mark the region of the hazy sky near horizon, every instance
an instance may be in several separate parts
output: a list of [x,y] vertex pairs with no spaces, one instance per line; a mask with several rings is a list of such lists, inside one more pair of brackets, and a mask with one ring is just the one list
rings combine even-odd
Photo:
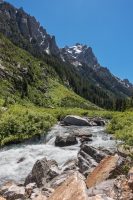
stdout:
[[23,7],[25,11],[32,15],[36,17],[36,18],[47,31],[49,33],[56,36],[56,40],[58,45],[62,47],[66,45],[71,46],[76,43],[80,43],[85,44],[92,47],[95,54],[99,61],[101,65],[109,68],[113,74],[121,78],[127,78],[133,83],[133,0],[6,0],[18,8]]

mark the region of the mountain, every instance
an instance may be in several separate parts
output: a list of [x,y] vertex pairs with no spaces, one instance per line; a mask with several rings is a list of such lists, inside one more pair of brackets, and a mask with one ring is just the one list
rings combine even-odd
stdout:
[[97,59],[94,54],[91,47],[87,47],[87,45],[82,45],[78,43],[77,44],[71,47],[66,46],[66,47],[61,49],[61,52],[63,61],[67,61],[76,66],[82,66],[80,65],[85,64],[91,67],[94,67],[99,65]]
[[[118,98],[124,99],[132,96],[133,92],[133,85],[127,80],[122,80],[116,77],[110,72],[108,68],[103,67],[99,64],[98,60],[93,52],[92,48],[78,43],[71,47],[67,46],[63,48],[59,48],[56,43],[55,36],[51,36],[40,24],[36,19],[25,12],[22,8],[18,9],[6,2],[1,1],[0,6],[0,32],[9,39],[16,45],[22,49],[24,49],[29,52],[35,57],[39,59],[43,62],[48,66],[52,67],[59,79],[61,84],[73,91],[84,98],[101,107],[109,109],[113,109],[115,103]],[[28,78],[26,76],[25,80],[26,82]]]
[[26,51],[16,46],[1,34],[0,35],[0,100],[3,99],[5,100],[5,104],[12,104],[17,103],[30,102],[37,106],[42,106],[48,108],[55,107],[77,107],[89,109],[99,109],[98,107],[74,93],[71,89],[64,86],[61,81],[58,75],[55,71],[52,66],[48,65],[44,62],[34,57]]
[[108,68],[103,67],[99,64],[97,59],[91,47],[89,47],[78,43],[71,47],[66,46],[66,47],[61,49],[62,59],[65,63],[66,62],[70,63],[75,66],[75,70],[78,70],[85,78],[90,80],[99,87],[104,89],[107,90],[113,94],[123,97],[130,96],[133,94],[133,84],[132,84],[126,79],[122,80],[115,76],[110,72]]
[[45,53],[55,55],[59,55],[59,49],[56,44],[55,37],[48,34],[45,29],[41,26],[39,22],[37,22],[35,18],[29,15],[25,12],[24,12],[23,8],[17,9],[9,3],[4,2],[0,4],[0,32],[1,32],[6,36],[11,39],[14,43],[36,55],[42,55]]

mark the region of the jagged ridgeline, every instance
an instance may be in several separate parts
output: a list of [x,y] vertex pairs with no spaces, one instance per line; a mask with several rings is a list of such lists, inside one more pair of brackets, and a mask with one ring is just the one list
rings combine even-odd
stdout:
[[[97,105],[104,108],[111,109],[116,109],[116,103],[121,102],[119,110],[125,105],[125,99],[130,97],[133,92],[133,85],[127,80],[121,80],[113,75],[111,73],[108,69],[103,67],[100,65],[91,48],[86,46],[78,43],[71,47],[66,47],[62,49],[59,48],[56,43],[55,37],[48,34],[46,31],[35,18],[31,16],[24,12],[23,8],[17,9],[8,3],[5,2],[0,4],[0,32],[10,39],[14,44],[28,51],[39,60],[47,64],[47,71],[57,74],[52,77],[58,77],[61,84],[72,90],[79,95]],[[29,95],[30,88],[34,81],[35,85],[37,80],[33,80],[33,74],[28,75],[23,75],[23,86],[19,86],[22,84],[15,84],[21,88],[16,88],[23,91],[21,97],[23,98]],[[32,96],[38,96],[37,92],[41,93],[40,99],[45,96],[46,99],[46,91],[48,87],[46,81],[43,87],[39,87],[40,89],[36,91],[32,90],[35,95]],[[33,71],[32,63],[28,62],[23,66],[23,70],[26,70],[29,63],[30,72]],[[49,79],[48,78],[48,73],[43,73],[44,72],[40,71],[40,76],[42,76],[42,81],[45,75],[45,80]],[[41,64],[39,69],[44,70],[43,64]],[[37,77],[37,71],[34,71],[34,77]],[[17,57],[17,51],[15,56]],[[24,74],[28,72],[24,71]],[[46,101],[52,101],[51,99]]]

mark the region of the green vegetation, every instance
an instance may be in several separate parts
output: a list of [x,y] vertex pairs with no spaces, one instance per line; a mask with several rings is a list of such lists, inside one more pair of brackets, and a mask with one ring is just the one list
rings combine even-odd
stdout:
[[[107,96],[99,90],[96,89],[86,83],[86,87],[90,87],[90,90],[84,88],[85,84],[79,78],[76,73],[74,78],[71,72],[72,68],[70,67],[71,70],[66,70],[66,77],[69,73],[69,81],[73,86],[74,92],[68,85],[66,79],[66,86],[63,85],[62,78],[64,73],[60,63],[54,59],[47,57],[45,57],[46,62],[37,59],[27,52],[13,45],[10,41],[0,34],[0,146],[14,142],[18,142],[47,132],[49,128],[55,124],[59,120],[66,116],[67,114],[71,114],[91,116],[99,116],[112,119],[107,128],[108,132],[115,135],[116,138],[124,140],[126,144],[133,145],[133,112],[117,112],[105,111],[75,93],[81,94],[81,85],[84,92],[84,96],[94,102],[100,105],[98,97],[105,98],[105,101],[99,100],[109,107],[110,101],[106,101]],[[117,99],[116,110],[123,110],[127,108],[133,107],[133,99],[125,101]],[[56,74],[59,70],[60,77]]]
[[130,111],[130,112],[115,113],[113,116],[113,117],[107,128],[108,132],[115,135],[116,138],[122,140],[127,144],[133,146],[133,112]]
[[7,144],[18,142],[34,137],[36,135],[40,136],[39,135],[47,133],[47,131],[58,121],[56,120],[60,120],[64,117],[69,114],[81,115],[98,116],[103,116],[110,117],[107,112],[101,111],[97,111],[87,110],[89,111],[79,108],[64,108],[60,107],[56,108],[47,108],[34,106],[33,104],[22,105],[18,104],[13,104],[15,105],[9,105],[9,107],[7,108],[1,106],[0,109],[0,146]]
[[[19,48],[14,45],[7,39],[0,33],[0,146],[14,142],[18,142],[47,132],[49,128],[57,122],[57,120],[66,115],[66,113],[71,114],[75,113],[80,114],[85,112],[84,109],[95,110],[103,110],[98,107],[74,93],[72,89],[63,85],[60,78],[52,67],[44,62],[34,57],[27,52]],[[76,108],[71,110],[70,108]]]
[[101,109],[96,106],[73,92],[70,88],[65,87],[62,83],[59,77],[51,65],[46,64],[45,62],[41,61],[33,56],[27,52],[19,48],[14,45],[7,39],[2,35],[0,33],[0,95],[1,99],[5,99],[5,106],[8,106],[8,104],[13,104],[18,103],[22,104],[27,103],[25,104],[32,102],[34,105],[46,107],[76,107],[90,109],[90,108],[95,109]]

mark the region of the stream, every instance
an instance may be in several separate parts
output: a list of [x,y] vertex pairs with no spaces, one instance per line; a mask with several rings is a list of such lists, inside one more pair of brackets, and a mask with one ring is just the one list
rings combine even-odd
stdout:
[[47,136],[43,137],[40,141],[36,142],[26,143],[16,145],[12,145],[8,147],[6,147],[0,150],[0,185],[6,182],[10,181],[14,181],[18,183],[23,183],[24,180],[31,170],[36,161],[45,157],[50,160],[51,159],[52,159],[56,160],[59,165],[60,169],[65,163],[65,162],[71,159],[77,158],[77,154],[80,148],[80,142],[78,142],[78,144],[71,146],[65,147],[59,148],[61,147],[55,147],[54,143],[55,141],[56,136],[59,135],[69,134],[75,131],[85,132],[88,133],[88,132],[92,134],[92,142],[88,142],[90,145],[96,148],[101,147],[105,147],[103,148],[113,151],[117,150],[116,149],[116,145],[117,145],[115,140],[111,139],[111,136],[106,133],[105,131],[105,127],[100,127],[96,126],[92,127],[84,126],[85,127],[73,126],[62,126],[58,124],[51,128],[52,129],[48,132]]

